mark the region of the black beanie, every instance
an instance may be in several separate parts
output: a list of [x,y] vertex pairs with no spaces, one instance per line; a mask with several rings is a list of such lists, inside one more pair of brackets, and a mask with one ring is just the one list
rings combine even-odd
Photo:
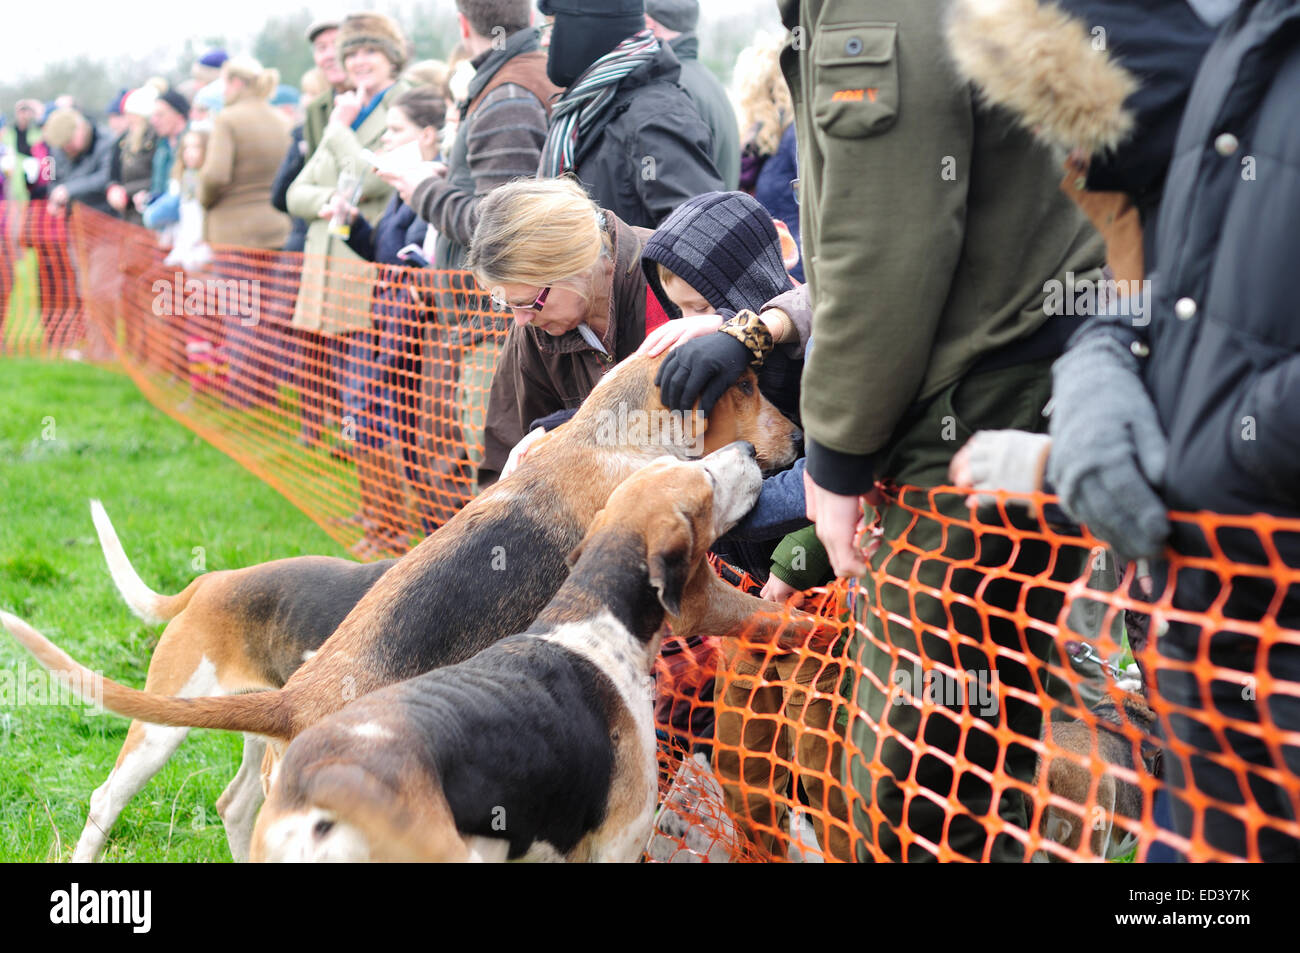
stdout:
[[552,83],[566,89],[598,59],[611,51],[622,41],[646,28],[644,0],[539,0],[538,7],[541,13],[555,16],[548,52],[547,74]]
[[704,296],[713,308],[735,312],[745,309],[758,310],[764,304],[793,286],[784,266],[780,239],[769,213],[751,196],[742,192],[713,192],[697,196],[683,203],[664,221],[648,240],[642,252],[642,262],[649,284],[671,319],[680,317],[680,311],[667,297],[660,282],[657,265],[661,264]]
[[190,109],[190,104],[181,93],[173,89],[170,89],[160,95],[159,99],[164,102],[176,112],[184,118],[188,118]]

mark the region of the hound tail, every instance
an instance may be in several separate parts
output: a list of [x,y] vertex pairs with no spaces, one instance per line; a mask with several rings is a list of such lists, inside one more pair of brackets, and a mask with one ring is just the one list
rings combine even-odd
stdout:
[[213,728],[264,735],[272,738],[288,740],[292,734],[291,706],[287,695],[280,690],[204,698],[176,698],[128,688],[86,668],[36,630],[15,616],[0,610],[0,624],[46,668],[62,681],[73,694],[120,715],[153,724]]
[[134,614],[147,624],[161,624],[169,621],[183,610],[205,580],[202,575],[179,593],[173,596],[165,596],[150,589],[135,571],[100,500],[91,500],[91,513],[111,576],[120,593]]

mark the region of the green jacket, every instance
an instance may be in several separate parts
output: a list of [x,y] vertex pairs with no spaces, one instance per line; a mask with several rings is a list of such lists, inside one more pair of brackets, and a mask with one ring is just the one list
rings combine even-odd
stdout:
[[388,107],[410,87],[406,80],[398,80],[356,131],[326,122],[317,148],[311,152],[303,168],[288,189],[286,197],[289,213],[308,222],[302,271],[292,324],[296,327],[329,333],[370,326],[370,287],[376,278],[375,265],[361,259],[342,237],[329,233],[329,221],[319,217],[319,210],[336,191],[340,171],[347,165],[363,174],[358,211],[372,226],[378,222],[393,193],[392,187],[378,177],[362,157],[363,150],[380,151]]
[[995,351],[1008,355],[1046,324],[1044,283],[1071,271],[1086,275],[1101,266],[1105,251],[1098,235],[1058,187],[1063,171],[1058,161],[1007,116],[979,108],[971,88],[959,81],[949,63],[943,28],[945,0],[778,0],[784,23],[791,30],[781,62],[795,101],[801,177],[801,215],[805,268],[814,299],[813,341],[805,376],[801,405],[810,475],[827,490],[845,494],[864,492],[876,476],[872,460],[915,406],[942,391]]
[[334,93],[333,89],[327,89],[308,104],[304,111],[304,123],[303,140],[306,145],[305,155],[309,158],[315,151],[318,146],[328,124],[333,107]]
[[816,526],[808,526],[783,538],[771,557],[771,573],[793,588],[801,591],[829,584],[835,577],[828,555],[816,535]]

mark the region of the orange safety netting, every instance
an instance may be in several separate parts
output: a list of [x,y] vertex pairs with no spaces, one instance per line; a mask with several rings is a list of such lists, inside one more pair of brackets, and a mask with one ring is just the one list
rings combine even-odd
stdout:
[[[1050,497],[969,510],[961,490],[893,489],[882,515],[883,543],[862,583],[813,591],[803,604],[825,624],[817,643],[785,651],[749,638],[670,639],[656,665],[662,807],[646,856],[656,861],[1098,859],[1165,846],[1195,861],[1292,857],[1300,830],[1300,520],[1174,513],[1181,555],[1147,577],[1140,566],[1114,567],[1096,539],[1053,520]],[[6,353],[116,359],[150,401],[265,479],[362,559],[402,553],[470,500],[482,444],[487,392],[506,325],[467,274],[305,259],[299,254],[220,247],[198,268],[170,265],[154,234],[79,208],[68,221],[0,202],[0,302],[8,305],[0,346]],[[327,275],[320,327],[294,323],[300,292]],[[1168,789],[1175,823],[1157,823],[1154,795]],[[757,592],[754,582],[718,565],[730,582]]]

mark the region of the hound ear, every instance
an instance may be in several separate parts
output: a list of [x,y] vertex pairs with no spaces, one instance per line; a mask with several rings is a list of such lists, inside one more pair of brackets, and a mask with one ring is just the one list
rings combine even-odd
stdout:
[[680,513],[674,513],[654,525],[647,540],[647,562],[650,585],[657,591],[659,600],[665,611],[674,616],[680,615],[682,598],[691,567],[694,537],[690,521]]
[[585,543],[585,539],[579,542],[567,556],[565,561],[568,569],[572,570],[580,558],[582,554]]

